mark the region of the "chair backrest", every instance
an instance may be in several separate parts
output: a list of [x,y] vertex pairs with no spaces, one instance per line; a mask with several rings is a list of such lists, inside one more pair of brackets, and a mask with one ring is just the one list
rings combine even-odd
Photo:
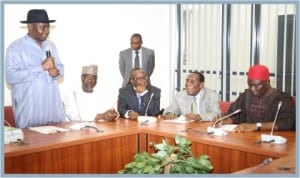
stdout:
[[219,104],[221,111],[221,115],[223,115],[227,112],[229,108],[232,103],[231,101],[221,101]]
[[6,122],[4,123],[7,127],[8,126],[16,127],[14,116],[12,108],[12,106],[4,106],[4,118]]
[[292,96],[292,101],[293,99],[294,106],[296,106],[296,96]]

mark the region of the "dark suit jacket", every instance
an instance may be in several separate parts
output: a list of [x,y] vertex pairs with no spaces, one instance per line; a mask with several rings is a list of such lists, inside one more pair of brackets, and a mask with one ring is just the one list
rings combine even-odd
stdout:
[[138,99],[135,91],[132,84],[128,84],[128,85],[120,89],[119,88],[118,105],[118,111],[123,118],[125,114],[128,110],[134,110],[132,111],[138,112],[139,115],[143,116],[145,115],[145,111],[150,99],[152,93],[154,94],[150,102],[148,109],[148,116],[155,116],[159,114],[160,110],[160,104],[161,90],[158,88],[154,86],[148,86],[148,92],[144,95],[141,98],[141,108],[139,111],[138,106]]
[[[130,73],[132,69],[132,50],[133,49],[129,48],[128,49],[121,51],[119,55],[119,69],[123,79],[122,87],[126,86],[128,84],[130,76]],[[142,52],[142,67],[141,67],[146,73],[149,79],[153,72],[155,65],[155,57],[154,50],[147,48],[143,47],[141,48]]]

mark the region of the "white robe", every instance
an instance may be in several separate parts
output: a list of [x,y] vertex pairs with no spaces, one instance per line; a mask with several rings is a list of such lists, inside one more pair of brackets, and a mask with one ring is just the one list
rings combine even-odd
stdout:
[[79,89],[68,90],[64,98],[64,107],[66,115],[68,120],[90,121],[94,121],[95,118],[98,113],[102,113],[111,108],[115,106],[115,104],[111,104],[114,102],[109,101],[105,101],[105,94],[95,87],[93,92],[91,93],[87,93],[82,90],[81,85]]

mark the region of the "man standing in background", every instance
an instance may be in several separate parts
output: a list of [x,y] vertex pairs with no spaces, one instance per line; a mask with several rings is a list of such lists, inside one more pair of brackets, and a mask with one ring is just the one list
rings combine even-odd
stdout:
[[150,76],[152,75],[155,65],[155,57],[154,50],[144,47],[142,47],[143,40],[141,35],[137,33],[136,33],[132,35],[130,40],[131,44],[131,48],[129,48],[120,52],[119,57],[119,69],[123,79],[122,87],[126,86],[129,82],[130,74],[131,70],[135,68],[139,68],[143,69],[146,73],[148,80],[149,83],[150,81]]
[[65,116],[58,86],[58,80],[63,77],[64,71],[64,67],[60,60],[57,50],[53,42],[47,40],[50,30],[50,23],[55,22],[55,20],[49,20],[47,12],[42,9],[33,9],[28,11],[27,20],[20,22],[27,24],[28,34],[12,43],[7,49],[6,58],[6,81],[11,85],[12,102],[13,112],[17,127],[22,128],[33,126],[38,126],[61,122],[65,121]]

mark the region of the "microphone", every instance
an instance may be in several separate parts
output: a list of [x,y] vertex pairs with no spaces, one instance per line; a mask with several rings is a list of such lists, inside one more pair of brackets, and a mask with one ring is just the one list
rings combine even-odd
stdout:
[[277,120],[278,114],[280,110],[282,105],[282,101],[279,101],[277,108],[276,115],[275,114],[275,119],[274,119],[271,131],[269,135],[267,134],[262,134],[261,137],[261,141],[271,143],[279,144],[283,144],[287,142],[287,139],[281,136],[277,136],[273,135],[273,131],[275,126],[275,124]]
[[216,124],[221,121],[230,117],[241,112],[242,110],[243,109],[238,109],[233,112],[218,119],[214,122],[213,127],[214,129],[216,125]]
[[80,121],[81,122],[82,122],[81,113],[80,115],[79,105],[77,100],[76,91],[73,91],[73,94],[76,106],[78,113]]
[[148,109],[151,101],[154,95],[153,91],[150,96],[150,98],[148,102],[147,106],[145,110],[145,115],[146,117],[148,113]]
[[273,132],[275,125],[278,115],[280,109],[282,105],[282,101],[279,101],[277,108],[277,110],[274,121],[273,122],[272,129],[270,134],[272,137],[273,133]]
[[47,58],[51,57],[51,53],[50,50],[47,50],[46,52],[46,56]]
[[88,123],[86,122],[82,122],[82,118],[80,112],[79,106],[77,98],[76,91],[73,91],[73,94],[75,102],[79,117],[80,123],[76,123],[70,126],[71,129],[74,130],[79,130],[83,128],[90,128],[95,129],[96,133],[101,133],[105,131],[101,130],[94,126],[88,125]]

